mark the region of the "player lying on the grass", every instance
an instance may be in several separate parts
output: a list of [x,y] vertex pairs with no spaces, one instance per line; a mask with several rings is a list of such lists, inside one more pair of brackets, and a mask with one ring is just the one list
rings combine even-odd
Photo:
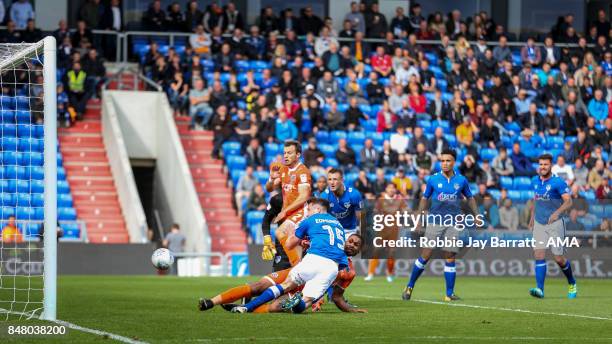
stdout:
[[[283,155],[283,165],[272,164],[270,167],[270,177],[265,186],[267,191],[270,192],[280,187],[282,191],[283,199],[283,206],[279,214],[274,218],[273,223],[278,223],[280,224],[276,231],[276,237],[284,248],[292,266],[294,266],[300,261],[301,255],[301,251],[299,247],[288,248],[286,244],[287,238],[293,235],[298,223],[303,219],[306,214],[306,205],[311,193],[311,177],[309,169],[299,161],[302,151],[300,142],[292,140],[288,140],[284,142]],[[275,249],[274,244],[270,238],[265,238],[262,256],[265,260],[270,260],[273,258]]]
[[[426,189],[419,204],[418,214],[422,214],[427,207],[429,198],[432,200],[429,211],[429,215],[438,215],[443,218],[450,214],[455,220],[461,212],[461,198],[467,199],[469,207],[475,217],[478,213],[478,207],[470,190],[468,181],[464,176],[455,172],[454,167],[456,159],[456,152],[452,149],[444,149],[441,154],[440,162],[442,171],[431,176],[427,179]],[[455,263],[455,257],[460,247],[446,247],[442,249],[446,260],[444,271],[446,286],[446,294],[444,300],[449,301],[459,300],[459,297],[454,294],[454,288],[456,276]],[[421,249],[421,254],[415,262],[409,281],[402,295],[402,299],[410,300],[412,292],[417,280],[424,270],[426,265],[434,249],[425,247]],[[436,238],[446,238],[453,242],[459,237],[459,231],[456,227],[456,222],[451,226],[445,226],[441,224],[427,224],[424,235],[430,240],[436,240]]]
[[[224,308],[234,308],[231,303],[244,298],[248,298],[259,295],[268,288],[277,284],[282,284],[289,275],[291,268],[266,275],[256,282],[231,288],[210,299],[203,298],[199,300],[198,308],[202,311],[210,309],[217,305],[224,305]],[[332,296],[332,300],[339,309],[345,312],[365,312],[365,310],[353,307],[344,299],[344,291],[352,282],[355,276],[355,271],[350,265],[353,263],[349,263],[349,267],[341,270],[332,285],[333,291]],[[362,239],[360,235],[355,233],[350,235],[347,239],[344,249],[347,256],[351,257],[359,253],[362,245]],[[265,304],[255,309],[254,313],[278,312],[282,311],[280,298],[274,302],[269,304]]]
[[572,200],[568,186],[564,180],[551,173],[552,155],[544,154],[539,157],[539,165],[538,176],[533,177],[532,183],[535,193],[535,207],[530,220],[530,227],[533,231],[535,242],[534,248],[536,288],[529,289],[530,295],[539,298],[544,298],[544,283],[546,275],[547,265],[545,258],[548,241],[552,238],[556,243],[551,249],[554,259],[566,277],[569,285],[568,298],[577,298],[577,284],[572,272],[570,261],[564,257],[565,247],[561,245],[560,241],[565,238],[565,223],[562,215],[572,207]]
[[329,209],[329,202],[320,198],[313,198],[308,201],[308,207],[310,216],[302,220],[294,234],[287,239],[286,246],[289,250],[295,247],[307,236],[311,242],[307,253],[301,261],[290,271],[288,279],[265,290],[260,296],[243,306],[234,307],[231,311],[241,313],[252,312],[261,305],[278,298],[286,292],[292,291],[303,285],[303,299],[300,299],[292,309],[295,313],[300,313],[321,297],[336,278],[339,270],[348,267],[348,260],[345,250],[351,250],[358,251],[358,247],[352,242],[345,243],[344,231],[338,220],[328,213]]

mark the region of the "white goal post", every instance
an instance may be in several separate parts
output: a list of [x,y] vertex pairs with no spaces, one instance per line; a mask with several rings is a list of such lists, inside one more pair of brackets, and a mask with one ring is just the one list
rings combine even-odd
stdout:
[[[1,225],[8,227],[7,217],[16,219],[10,228],[19,228],[13,239],[6,232],[0,240],[0,321],[7,320],[37,318],[56,321],[57,315],[57,160],[57,84],[56,42],[54,37],[50,36],[36,43],[0,44],[0,104],[1,148],[0,152],[1,184]],[[33,177],[35,169],[38,177]]]

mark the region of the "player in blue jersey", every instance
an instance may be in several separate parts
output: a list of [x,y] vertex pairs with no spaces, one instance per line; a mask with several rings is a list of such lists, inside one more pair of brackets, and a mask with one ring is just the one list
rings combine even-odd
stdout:
[[[454,241],[458,240],[460,227],[458,222],[444,220],[449,218],[457,219],[461,213],[461,200],[466,199],[473,214],[477,219],[478,207],[469,188],[469,183],[465,177],[455,172],[454,167],[456,159],[456,152],[451,149],[444,149],[440,155],[441,171],[429,177],[423,197],[420,201],[417,214],[423,214],[428,205],[428,200],[431,199],[431,203],[427,217],[425,237],[434,240],[438,238]],[[456,276],[455,265],[455,257],[460,247],[452,246],[442,248],[446,260],[444,271],[446,290],[445,301],[454,301],[460,298],[454,294],[454,288]],[[402,299],[410,300],[416,281],[423,272],[428,261],[433,251],[433,247],[423,247],[419,258],[415,262],[409,281],[402,295]]]
[[342,171],[338,169],[333,168],[328,171],[327,178],[327,189],[321,193],[319,197],[327,200],[330,204],[330,212],[340,223],[343,227],[347,238],[352,234],[358,232],[360,227],[361,211],[363,204],[362,196],[358,190],[352,187],[347,187],[344,183],[344,176]]
[[267,289],[258,297],[243,306],[233,307],[232,312],[242,313],[251,312],[260,306],[274,299],[303,285],[302,297],[290,299],[295,304],[292,310],[296,313],[301,313],[315,301],[321,297],[337,277],[339,269],[345,269],[348,265],[347,254],[345,250],[358,252],[359,247],[351,247],[355,244],[351,241],[345,242],[344,230],[338,220],[328,213],[329,207],[329,202],[320,198],[314,198],[308,201],[309,216],[301,221],[294,234],[287,239],[286,245],[291,248],[296,247],[302,240],[309,239],[310,245],[306,255],[291,271],[288,278],[281,284],[277,284]]
[[544,298],[544,284],[547,268],[545,257],[547,248],[550,248],[556,262],[566,276],[569,286],[568,298],[577,298],[577,284],[572,272],[570,261],[564,257],[565,248],[560,241],[565,238],[565,226],[563,214],[571,208],[572,200],[568,186],[562,178],[552,174],[551,169],[553,156],[549,154],[544,154],[539,157],[539,175],[532,178],[532,187],[535,193],[535,207],[529,226],[533,229],[534,247],[536,288],[529,289],[530,295],[539,298]]

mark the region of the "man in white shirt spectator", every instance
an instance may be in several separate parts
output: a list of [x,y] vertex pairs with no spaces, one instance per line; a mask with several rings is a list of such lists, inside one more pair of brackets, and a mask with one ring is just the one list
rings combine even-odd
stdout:
[[212,43],[210,37],[204,30],[204,26],[199,24],[196,28],[194,33],[190,35],[189,40],[190,45],[193,49],[194,52],[201,56],[208,56],[210,53],[210,47]]
[[563,179],[570,185],[573,183],[574,179],[574,174],[571,166],[566,164],[565,159],[561,154],[557,158],[557,162],[552,168],[551,173],[555,174]]
[[503,206],[499,209],[500,225],[502,228],[514,231],[518,229],[519,221],[519,214],[517,208],[512,205],[511,199],[507,198],[503,201]]
[[390,145],[391,149],[395,151],[398,155],[400,163],[406,160],[406,152],[409,140],[409,137],[405,133],[405,129],[402,125],[398,125],[396,133],[392,134],[390,138]]
[[26,28],[29,19],[34,19],[34,12],[32,6],[28,0],[20,0],[12,4],[10,11],[10,18],[15,22],[17,30],[22,30]]
[[315,52],[317,56],[321,56],[330,49],[330,45],[333,43],[336,47],[340,46],[336,38],[330,36],[329,28],[323,27],[320,32],[320,36],[316,39],[315,44]]
[[245,175],[241,176],[235,188],[235,197],[236,205],[238,210],[238,214],[241,218],[243,210],[242,206],[243,201],[249,198],[255,187],[259,183],[257,179],[253,174],[254,170],[252,166],[247,166],[246,168]]
[[400,67],[395,71],[396,81],[400,83],[401,85],[406,86],[409,82],[412,76],[419,77],[419,73],[417,69],[412,65],[411,65],[409,60],[404,59],[401,63]]

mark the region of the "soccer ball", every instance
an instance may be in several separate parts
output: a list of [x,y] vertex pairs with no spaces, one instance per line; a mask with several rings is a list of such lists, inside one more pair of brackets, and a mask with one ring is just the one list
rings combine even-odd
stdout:
[[163,270],[167,270],[174,262],[174,257],[170,250],[165,248],[161,248],[154,251],[151,258],[152,264],[158,269]]

